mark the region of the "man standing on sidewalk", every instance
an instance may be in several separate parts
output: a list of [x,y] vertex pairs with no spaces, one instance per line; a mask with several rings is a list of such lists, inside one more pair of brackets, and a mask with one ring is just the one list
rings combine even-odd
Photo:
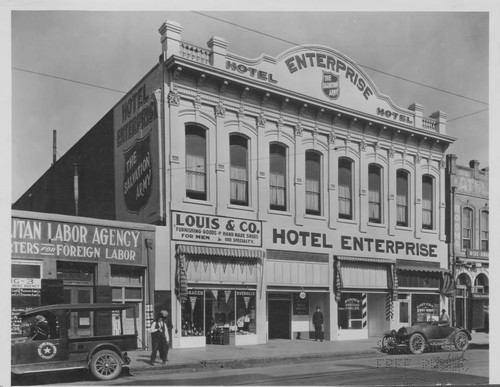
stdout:
[[159,350],[160,357],[164,365],[168,361],[167,356],[168,356],[169,336],[169,328],[168,311],[162,310],[159,314],[157,318],[152,324],[150,330],[152,338],[152,351],[150,361],[151,366],[155,366],[156,354]]
[[323,319],[323,315],[321,311],[320,310],[320,306],[316,306],[316,312],[314,312],[313,317],[313,324],[315,328],[315,340],[313,341],[317,341],[319,338],[322,343],[323,341],[322,333]]

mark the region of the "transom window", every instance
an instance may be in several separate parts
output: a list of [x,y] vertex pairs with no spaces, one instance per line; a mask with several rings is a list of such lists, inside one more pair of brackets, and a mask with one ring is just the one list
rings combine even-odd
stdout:
[[320,215],[321,211],[321,195],[320,191],[321,183],[321,155],[314,151],[306,151],[306,183],[305,187],[306,195],[306,214]]
[[249,202],[248,199],[248,139],[240,135],[230,135],[230,202],[233,204],[243,205],[247,206]]
[[270,144],[270,209],[276,210],[285,211],[287,207],[287,202],[286,198],[287,194],[286,189],[286,174],[287,170],[286,165],[286,147],[280,144]]
[[353,219],[352,210],[352,167],[353,163],[351,159],[345,158],[340,158],[338,168],[338,175],[339,183],[338,181],[339,191],[339,218],[346,219]]
[[189,198],[201,200],[207,200],[207,194],[206,183],[207,179],[206,172],[206,130],[193,125],[188,125],[185,130],[186,160],[186,196]]

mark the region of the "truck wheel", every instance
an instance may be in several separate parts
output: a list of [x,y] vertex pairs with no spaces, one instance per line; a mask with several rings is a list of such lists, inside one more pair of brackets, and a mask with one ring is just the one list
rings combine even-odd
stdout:
[[121,372],[122,368],[122,362],[120,356],[115,352],[111,350],[101,350],[92,356],[92,359],[90,363],[90,369],[94,377],[101,380],[111,380],[119,376]]
[[426,343],[425,339],[423,335],[418,333],[415,333],[410,337],[409,342],[409,347],[410,351],[414,354],[419,354],[423,353],[425,349]]
[[468,339],[467,335],[463,332],[459,332],[456,336],[454,342],[455,348],[459,351],[464,351],[467,349],[468,345]]
[[390,353],[391,352],[396,348],[396,345],[395,338],[391,335],[388,334],[384,336],[382,340],[382,351],[386,353]]

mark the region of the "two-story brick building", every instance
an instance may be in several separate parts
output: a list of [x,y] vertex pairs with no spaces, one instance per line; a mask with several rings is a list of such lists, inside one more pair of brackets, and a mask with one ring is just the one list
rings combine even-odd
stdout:
[[489,330],[489,238],[489,172],[487,168],[479,170],[479,161],[471,160],[468,166],[457,165],[457,156],[450,153],[447,157],[447,187],[449,251],[450,263],[456,283],[457,288],[454,303],[453,317],[456,324],[465,327],[470,330]]
[[[263,343],[272,338],[307,338],[314,329],[310,317],[318,304],[325,315],[325,339],[332,340],[362,338],[437,315],[447,300],[452,279],[448,267],[445,227],[445,151],[453,139],[446,134],[446,114],[440,111],[424,117],[422,105],[415,103],[405,110],[381,93],[363,69],[346,56],[330,48],[316,45],[296,46],[274,57],[245,58],[227,52],[228,41],[212,36],[206,48],[182,41],[182,26],[167,20],[160,28],[162,47],[159,63],[85,136],[15,203],[14,207],[45,212],[71,211],[75,198],[72,182],[77,170],[81,189],[77,201],[87,209],[81,215],[157,224],[155,305],[170,305],[174,323],[174,347],[188,347],[228,341],[237,345]],[[99,142],[99,152],[93,154],[92,141]],[[105,160],[102,168],[94,167],[100,156]],[[96,185],[101,181],[107,182],[104,191]],[[98,136],[114,140],[100,142]]]

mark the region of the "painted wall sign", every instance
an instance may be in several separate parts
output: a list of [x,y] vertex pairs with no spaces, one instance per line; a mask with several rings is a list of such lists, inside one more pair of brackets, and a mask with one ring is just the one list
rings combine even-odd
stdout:
[[142,248],[144,237],[142,231],[82,224],[57,222],[27,219],[12,218],[11,229],[11,252],[13,258],[64,258],[78,260],[94,261],[105,260],[114,264],[126,263],[131,264],[143,264]]
[[377,115],[397,121],[408,124],[413,125],[413,118],[407,115],[402,114],[394,111],[388,110],[381,108],[377,108]]
[[120,220],[154,224],[160,221],[162,212],[160,208],[160,179],[159,140],[158,129],[159,122],[158,118],[161,95],[158,91],[161,87],[161,71],[157,67],[115,107],[113,112],[115,149],[114,153],[115,177],[115,205],[116,217]]
[[261,221],[247,220],[227,217],[177,212],[172,212],[172,239],[177,240],[196,242],[216,243],[251,246],[258,247],[262,247],[262,225]]
[[489,252],[487,251],[476,250],[466,249],[466,256],[469,258],[488,258],[489,256]]
[[329,243],[327,235],[325,233],[313,232],[298,230],[293,230],[279,229],[273,228],[272,241],[273,244],[289,245],[293,246],[312,247],[332,248],[334,246],[330,243]]
[[277,80],[273,79],[273,74],[251,67],[248,67],[242,64],[237,63],[232,61],[226,61],[226,69],[228,69],[239,73],[248,75],[253,78],[271,83],[277,83]]
[[299,293],[294,293],[293,296],[293,314],[296,315],[309,315],[309,299],[306,294],[304,298],[301,298]]
[[433,244],[419,243],[397,240],[373,239],[375,238],[358,237],[342,235],[341,238],[340,248],[345,251],[354,251],[371,252],[396,254],[410,256],[430,257],[434,258],[438,257],[437,252],[438,245]]
[[345,300],[345,309],[350,310],[360,310],[360,299],[358,298],[349,298]]

